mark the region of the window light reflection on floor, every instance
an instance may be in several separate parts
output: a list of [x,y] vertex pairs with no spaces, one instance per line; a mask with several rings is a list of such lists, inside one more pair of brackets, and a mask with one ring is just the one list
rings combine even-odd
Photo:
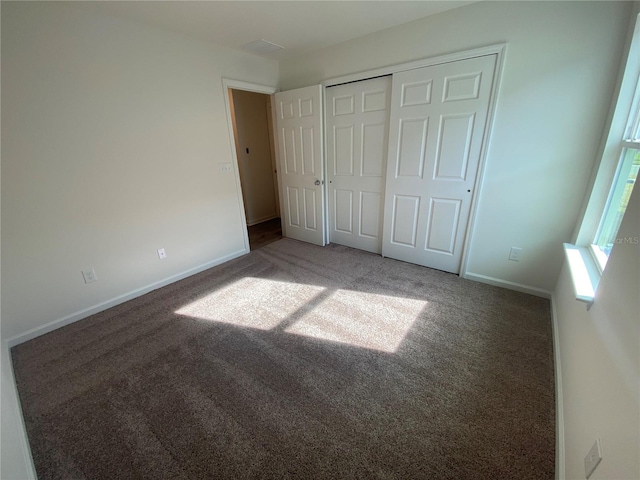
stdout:
[[285,330],[287,332],[361,347],[389,352],[395,352],[426,305],[426,301],[341,289],[336,291],[317,308],[306,314],[297,322]]
[[208,320],[264,330],[270,330],[276,327],[323,292],[326,288],[318,286],[298,283],[291,283],[251,277],[246,277],[236,282],[185,306],[176,311],[177,314]]
[[177,314],[195,318],[263,330],[283,329],[286,333],[304,336],[392,353],[396,351],[420,314],[427,305],[427,301],[345,289],[329,290],[323,286],[250,277],[246,277],[187,305],[177,310]]

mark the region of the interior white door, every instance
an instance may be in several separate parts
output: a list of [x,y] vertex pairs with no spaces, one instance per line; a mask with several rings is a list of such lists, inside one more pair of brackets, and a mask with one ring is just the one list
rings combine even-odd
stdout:
[[484,135],[496,58],[495,54],[476,58],[402,72],[393,75],[392,98],[390,117],[389,150],[385,196],[383,244],[382,254],[386,256],[454,273],[459,273],[463,247]]
[[322,115],[322,87],[317,85],[275,94],[276,114],[276,130],[278,134],[278,146],[280,165],[280,174],[282,202],[282,224],[284,236],[318,245],[325,246],[323,148]]
[[328,203],[330,242],[336,243],[381,254],[384,181],[386,170],[389,106],[390,102],[391,76],[388,76],[327,88],[326,93]]

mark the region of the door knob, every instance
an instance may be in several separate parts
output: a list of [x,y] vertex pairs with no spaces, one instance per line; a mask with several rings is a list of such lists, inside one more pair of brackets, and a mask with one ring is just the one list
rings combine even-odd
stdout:
[[317,186],[321,185],[321,181],[319,180],[317,180],[313,183]]

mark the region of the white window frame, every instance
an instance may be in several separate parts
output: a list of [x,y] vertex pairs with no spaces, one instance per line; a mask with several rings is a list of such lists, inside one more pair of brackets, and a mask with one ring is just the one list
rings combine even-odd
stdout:
[[604,135],[590,182],[591,187],[583,206],[581,218],[577,225],[572,244],[564,244],[566,257],[573,283],[575,296],[577,300],[587,303],[587,309],[593,304],[600,278],[606,267],[608,257],[594,243],[600,232],[601,226],[609,204],[622,161],[622,155],[625,148],[640,148],[640,140],[636,138],[640,121],[640,96],[638,84],[640,80],[640,23],[637,5],[634,9],[635,22],[631,24],[627,42],[627,48],[619,72],[617,86],[614,96]]
[[638,102],[640,98],[640,78],[638,78],[636,85],[635,96],[631,110],[633,114],[628,120],[628,127],[624,138],[620,140],[618,160],[615,176],[610,187],[607,203],[602,213],[598,228],[589,246],[591,252],[601,273],[604,271],[609,255],[599,247],[598,242],[609,217],[610,209],[618,207],[620,198],[617,197],[623,193],[619,190],[625,188],[621,184],[622,180],[627,181],[633,162],[632,158],[627,158],[627,152],[632,151],[640,151],[640,141],[638,138],[638,125],[640,122],[640,110],[638,107]]

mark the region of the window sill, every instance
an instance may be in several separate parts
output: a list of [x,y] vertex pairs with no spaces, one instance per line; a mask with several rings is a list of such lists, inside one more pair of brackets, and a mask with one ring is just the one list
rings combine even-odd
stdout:
[[587,303],[588,310],[594,302],[595,294],[600,278],[601,274],[596,262],[588,248],[584,247],[578,247],[574,245],[565,243],[563,245],[573,285],[576,300]]

